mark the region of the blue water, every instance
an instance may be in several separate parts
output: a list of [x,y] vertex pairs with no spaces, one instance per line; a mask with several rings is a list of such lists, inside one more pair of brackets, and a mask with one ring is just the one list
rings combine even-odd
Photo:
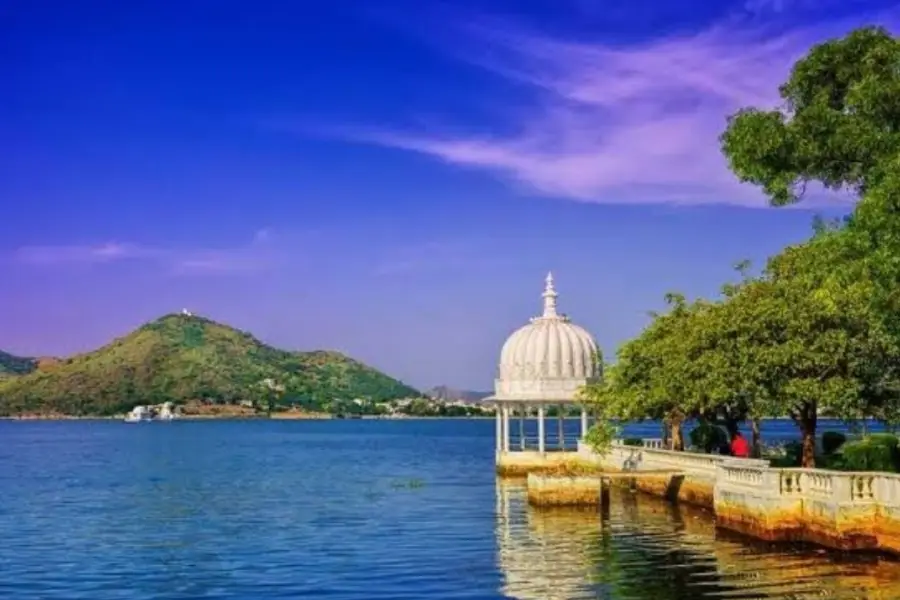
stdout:
[[[815,551],[762,548],[716,534],[710,515],[627,494],[615,500],[608,515],[579,511],[535,511],[526,507],[521,484],[498,484],[493,473],[494,422],[486,420],[356,421],[256,421],[161,422],[135,425],[113,422],[0,422],[0,599],[227,599],[312,598],[345,600],[412,599],[808,597],[900,597],[900,566],[869,558],[838,559]],[[766,428],[771,436],[793,429],[786,421]]]

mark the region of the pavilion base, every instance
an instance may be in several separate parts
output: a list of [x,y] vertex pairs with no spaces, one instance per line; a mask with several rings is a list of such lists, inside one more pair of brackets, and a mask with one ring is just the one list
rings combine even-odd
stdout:
[[[527,495],[529,504],[533,506],[561,506],[602,507],[609,504],[609,492],[612,487],[624,487],[634,490],[644,490],[653,493],[665,488],[679,473],[668,470],[633,472],[605,472],[599,470],[594,472],[554,473],[530,473],[527,478]],[[665,493],[659,495],[666,497]]]
[[560,506],[582,506],[595,507],[601,504],[601,488],[603,481],[599,475],[564,476],[548,475],[532,472],[527,479],[527,498],[530,505],[547,507]]
[[536,451],[515,451],[513,452],[497,452],[496,457],[496,472],[500,477],[525,478],[531,473],[539,473],[562,468],[568,465],[584,465],[589,468],[592,463],[585,461],[582,455],[575,451],[547,451],[543,453]]

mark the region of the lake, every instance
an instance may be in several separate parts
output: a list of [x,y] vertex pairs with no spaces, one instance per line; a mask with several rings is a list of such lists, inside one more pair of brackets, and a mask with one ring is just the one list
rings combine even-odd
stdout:
[[[500,599],[665,598],[900,598],[900,565],[873,557],[840,557],[814,549],[788,549],[748,543],[716,532],[709,514],[626,492],[614,494],[608,514],[569,510],[537,511],[527,507],[522,485],[497,483],[494,474],[494,424],[492,420],[254,421],[183,421],[130,425],[112,421],[0,422],[0,598],[72,600],[213,598],[218,599],[308,598],[346,600]],[[794,436],[791,422],[769,422],[763,430],[768,439]],[[631,427],[625,434],[657,436],[657,425]]]

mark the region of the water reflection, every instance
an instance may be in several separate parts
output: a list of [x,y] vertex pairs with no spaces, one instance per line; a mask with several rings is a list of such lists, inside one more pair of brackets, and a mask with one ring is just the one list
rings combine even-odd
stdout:
[[716,531],[710,513],[623,491],[614,492],[608,514],[601,515],[595,510],[555,509],[533,509],[527,506],[524,484],[497,480],[497,534],[500,568],[504,576],[503,594],[520,600],[641,599],[768,598],[864,598],[883,600],[900,598],[900,564],[870,556],[837,556],[810,548],[799,549],[751,543]]

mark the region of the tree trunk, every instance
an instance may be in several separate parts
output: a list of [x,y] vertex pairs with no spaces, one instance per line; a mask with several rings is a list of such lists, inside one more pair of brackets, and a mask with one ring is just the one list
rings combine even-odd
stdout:
[[799,424],[802,436],[802,452],[801,467],[806,468],[815,468],[815,442],[817,418],[816,403],[807,403],[799,416]]
[[730,414],[726,413],[724,417],[723,422],[725,428],[728,433],[739,431],[740,420],[735,418]]
[[758,459],[761,455],[761,450],[760,443],[761,439],[760,428],[760,419],[756,418],[751,420],[752,436],[751,456]]
[[662,448],[669,448],[670,437],[669,432],[670,432],[669,427],[667,420],[663,420],[661,429],[662,431]]
[[684,441],[682,431],[682,423],[683,419],[681,417],[671,418],[671,444],[672,450],[679,451],[684,451]]

